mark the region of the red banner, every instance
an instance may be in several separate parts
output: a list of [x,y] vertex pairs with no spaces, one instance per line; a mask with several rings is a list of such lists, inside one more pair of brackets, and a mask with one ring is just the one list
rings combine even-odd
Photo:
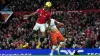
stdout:
[[[94,9],[90,10],[67,10],[69,11],[64,10],[64,12],[80,12],[84,13],[89,12],[87,13],[94,12],[100,12],[100,9]],[[24,11],[26,12],[14,12],[14,15],[18,15],[23,14],[24,15],[25,14],[29,14],[35,11],[26,11],[28,12]],[[59,12],[57,11],[52,11],[55,12]]]

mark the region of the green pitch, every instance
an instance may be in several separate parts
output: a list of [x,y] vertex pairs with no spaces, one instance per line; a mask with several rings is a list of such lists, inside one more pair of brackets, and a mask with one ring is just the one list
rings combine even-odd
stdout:
[[[100,55],[59,55],[62,56],[100,56]],[[49,55],[31,55],[34,56],[51,56]],[[59,56],[57,55],[52,55],[55,56]]]

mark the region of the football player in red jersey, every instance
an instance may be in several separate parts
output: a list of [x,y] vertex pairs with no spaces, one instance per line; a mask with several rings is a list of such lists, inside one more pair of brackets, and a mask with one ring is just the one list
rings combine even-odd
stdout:
[[28,15],[26,15],[23,17],[27,19],[29,16],[32,16],[36,14],[38,14],[38,18],[35,25],[33,29],[33,32],[35,32],[40,29],[41,32],[43,37],[45,37],[46,33],[45,35],[46,26],[45,26],[47,21],[50,19],[51,14],[49,10],[51,6],[48,7],[47,5],[49,4],[52,5],[51,2],[46,2],[45,6],[44,7],[44,8],[37,9],[37,11],[35,11],[35,12]]

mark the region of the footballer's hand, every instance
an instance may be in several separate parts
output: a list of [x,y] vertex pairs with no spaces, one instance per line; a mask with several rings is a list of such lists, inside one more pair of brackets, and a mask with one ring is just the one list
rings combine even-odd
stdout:
[[64,24],[63,23],[59,23],[60,26],[64,26]]
[[28,19],[29,15],[24,15],[24,18],[22,19]]

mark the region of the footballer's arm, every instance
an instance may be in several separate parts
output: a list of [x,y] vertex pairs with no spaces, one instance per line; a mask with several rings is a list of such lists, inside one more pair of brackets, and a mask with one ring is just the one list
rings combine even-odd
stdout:
[[34,12],[28,15],[24,15],[24,18],[27,18],[36,14],[37,14],[37,11]]
[[55,22],[55,23],[61,26],[64,26],[64,24],[60,22],[59,23],[56,19]]
[[28,16],[32,16],[38,13],[37,12],[36,10],[35,12],[28,15]]

